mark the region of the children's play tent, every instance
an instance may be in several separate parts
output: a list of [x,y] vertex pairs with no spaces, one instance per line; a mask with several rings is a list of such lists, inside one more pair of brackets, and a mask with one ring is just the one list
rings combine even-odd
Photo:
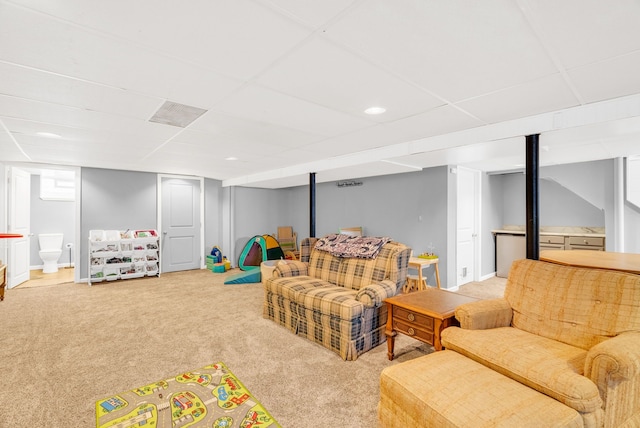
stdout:
[[284,257],[284,253],[278,242],[272,235],[256,235],[246,243],[240,255],[238,263],[238,267],[242,270],[246,271],[255,268],[259,268],[262,262],[268,260],[278,260]]
[[238,262],[238,266],[243,272],[230,276],[226,279],[225,284],[247,283],[260,282],[261,279],[260,266],[263,261],[270,260],[278,260],[284,258],[284,254],[277,240],[272,235],[257,235],[250,239],[245,245],[240,255]]

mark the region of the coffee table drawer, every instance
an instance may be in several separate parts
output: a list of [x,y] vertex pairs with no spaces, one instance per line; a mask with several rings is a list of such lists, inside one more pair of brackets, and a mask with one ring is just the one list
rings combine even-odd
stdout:
[[396,307],[393,312],[393,316],[394,320],[403,321],[418,325],[422,328],[429,330],[433,330],[434,326],[434,321],[431,317],[421,314],[407,310],[407,309]]
[[396,330],[406,335],[427,343],[432,344],[434,343],[434,335],[433,328],[429,331],[401,321],[394,320],[393,325],[394,330]]

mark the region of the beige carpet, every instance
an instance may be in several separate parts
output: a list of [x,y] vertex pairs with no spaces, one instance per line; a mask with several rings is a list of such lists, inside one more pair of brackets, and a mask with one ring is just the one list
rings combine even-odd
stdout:
[[[382,368],[430,353],[433,348],[402,335],[396,341],[396,360],[388,362],[386,343],[364,354],[356,362],[344,362],[338,355],[295,335],[262,317],[263,290],[261,283],[223,285],[224,275],[202,270],[165,274],[160,277],[102,283],[92,286],[73,283],[7,290],[5,301],[0,303],[0,426],[95,427],[95,401],[114,393],[163,379],[181,372],[220,361],[224,361],[282,426],[299,428],[319,426],[365,427],[376,426],[376,410],[379,394],[379,376]],[[493,298],[482,285],[470,284],[459,291],[470,295],[476,291]]]

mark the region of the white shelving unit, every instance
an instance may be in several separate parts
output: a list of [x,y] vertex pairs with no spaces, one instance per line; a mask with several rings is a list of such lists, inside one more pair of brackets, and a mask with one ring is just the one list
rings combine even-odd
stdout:
[[89,234],[89,285],[99,282],[123,279],[138,278],[146,276],[159,276],[159,238],[156,230],[137,230],[122,232],[114,230],[91,230]]

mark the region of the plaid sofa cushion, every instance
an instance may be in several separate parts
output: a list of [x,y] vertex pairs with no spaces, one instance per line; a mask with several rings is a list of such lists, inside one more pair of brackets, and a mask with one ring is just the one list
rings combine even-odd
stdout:
[[301,276],[290,278],[273,278],[264,286],[267,291],[296,303],[299,307],[344,320],[353,320],[361,317],[365,306],[360,302],[356,300],[356,291],[342,287],[336,286],[321,280],[307,276]]
[[336,257],[325,251],[313,250],[310,255],[308,272],[309,276],[315,277],[339,286],[356,290],[374,283],[378,283],[385,279],[390,279],[399,286],[406,280],[406,273],[410,249],[404,245],[396,242],[391,242],[384,245],[375,259],[346,258]]

